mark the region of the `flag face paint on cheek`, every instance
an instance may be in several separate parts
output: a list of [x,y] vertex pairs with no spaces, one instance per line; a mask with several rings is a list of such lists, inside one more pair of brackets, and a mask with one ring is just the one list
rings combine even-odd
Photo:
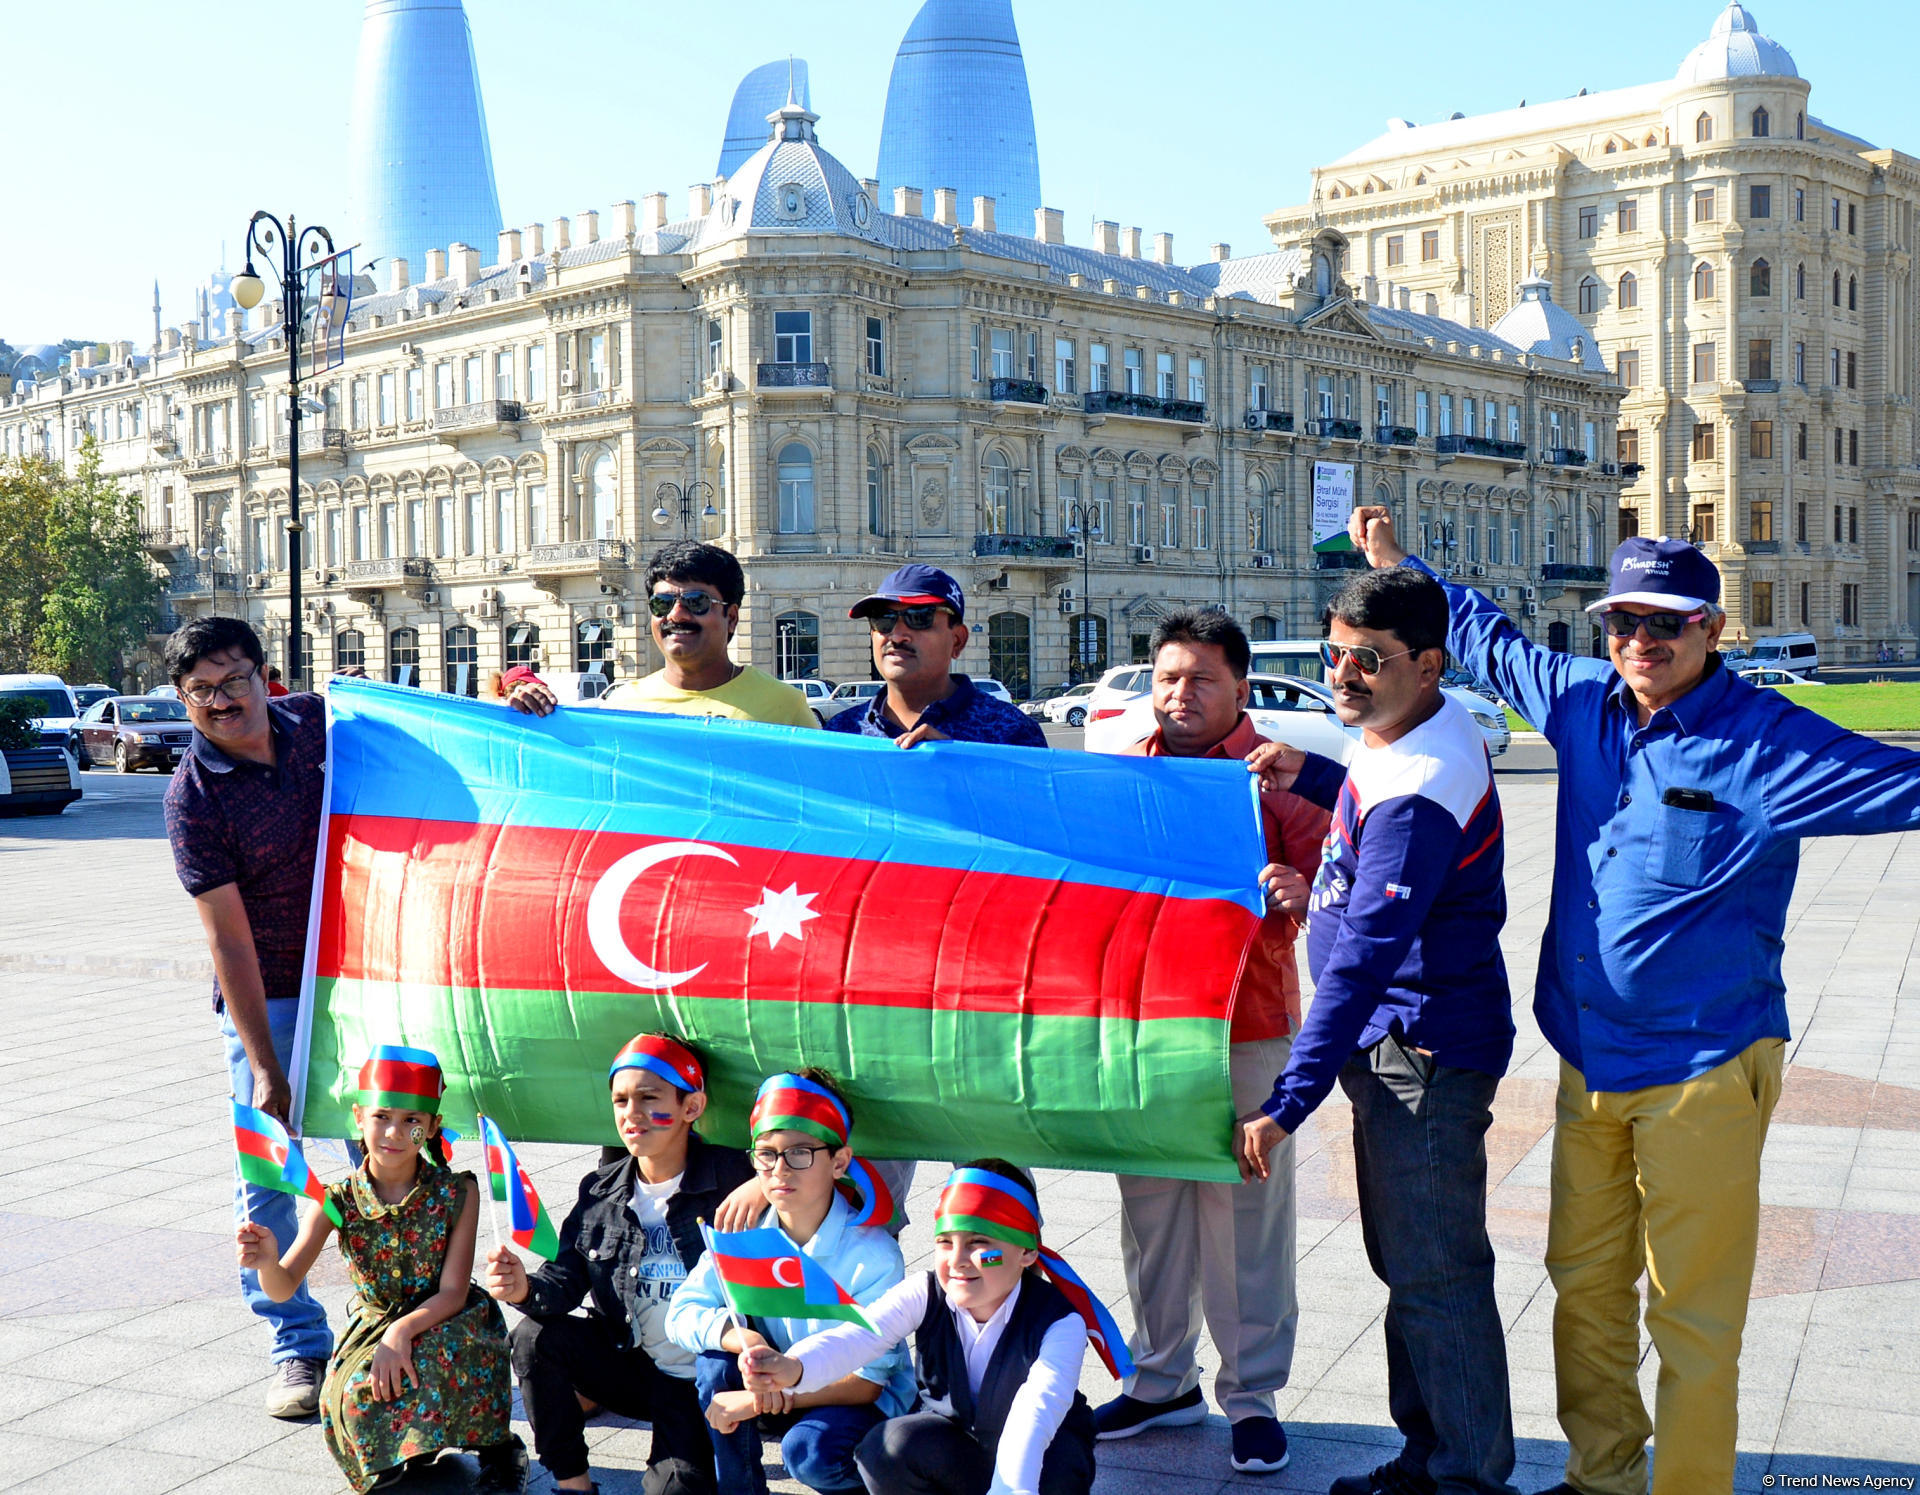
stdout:
[[648,1116],[653,1125],[660,1128],[670,1127],[676,1119],[670,1112],[649,1112]]
[[978,1263],[983,1268],[1000,1266],[1004,1259],[1004,1253],[997,1249],[983,1249],[978,1254]]
[[414,1125],[409,1131],[409,1140],[416,1148],[424,1143],[426,1135],[425,1128],[419,1125]]

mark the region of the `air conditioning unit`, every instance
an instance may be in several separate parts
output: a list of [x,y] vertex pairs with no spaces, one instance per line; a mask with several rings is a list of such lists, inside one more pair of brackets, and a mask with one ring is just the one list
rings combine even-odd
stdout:
[[1058,594],[1058,599],[1063,611],[1071,610],[1075,595],[1072,588],[1061,588]]
[[1486,566],[1483,564],[1474,564],[1470,566],[1470,574],[1476,577],[1480,577],[1486,575]]
[[1250,566],[1259,569],[1273,568],[1276,564],[1275,556],[1269,552],[1254,552],[1250,558]]
[[1505,600],[1509,596],[1510,588],[1505,585],[1497,585],[1492,590],[1492,595],[1495,600]]
[[490,587],[486,587],[481,590],[480,596],[482,601],[493,602],[497,601],[499,596],[497,589]]
[[421,591],[420,600],[423,606],[431,607],[437,605],[438,595],[432,588]]
[[476,616],[483,620],[492,620],[498,617],[499,609],[498,602],[490,598],[483,598],[476,607]]
[[1138,563],[1153,563],[1155,559],[1155,549],[1151,546],[1134,546],[1132,552],[1132,559]]
[[491,561],[491,568],[495,573],[502,574],[512,571],[512,562],[505,558],[497,558]]
[[988,590],[999,591],[1010,590],[1011,580],[1009,573],[1003,572],[998,575],[989,579],[986,584]]
[[600,612],[602,617],[608,620],[617,621],[621,616],[621,605],[617,602],[611,602],[602,605]]
[[1073,547],[1073,557],[1076,559],[1084,559],[1086,555],[1086,542],[1079,540],[1075,540]]
[[715,371],[707,375],[704,380],[704,389],[709,392],[723,392],[731,388],[731,378],[729,373],[724,371]]
[[265,585],[265,578],[260,574],[248,573],[244,581],[248,589],[262,589]]
[[1533,586],[1525,586],[1522,591],[1523,598],[1528,601],[1534,601],[1537,597],[1537,589]]
[[570,390],[575,387],[576,375],[574,369],[565,369],[560,371],[559,378],[559,387],[563,390]]
[[398,351],[401,357],[406,358],[410,358],[414,356],[415,352],[415,345],[410,341],[402,341],[399,345]]
[[1527,617],[1534,617],[1538,615],[1539,609],[1537,602],[1526,602],[1523,606],[1523,614]]

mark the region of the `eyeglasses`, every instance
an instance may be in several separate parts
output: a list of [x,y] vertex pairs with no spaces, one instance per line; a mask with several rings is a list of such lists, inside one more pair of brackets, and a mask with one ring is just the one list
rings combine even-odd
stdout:
[[899,609],[867,614],[867,620],[873,633],[881,635],[890,634],[902,620],[911,631],[918,632],[930,629],[942,608],[933,604],[917,604]]
[[834,1151],[831,1147],[796,1144],[780,1150],[757,1148],[750,1153],[751,1162],[757,1171],[770,1173],[782,1159],[791,1171],[806,1171],[813,1166],[815,1153]]
[[712,595],[702,592],[666,592],[651,594],[646,602],[653,617],[663,619],[670,615],[676,605],[680,605],[690,616],[701,617],[707,614],[717,601]]
[[1688,625],[1702,620],[1707,616],[1703,610],[1689,614],[1667,611],[1640,614],[1614,609],[1600,614],[1606,633],[1615,638],[1630,639],[1643,625],[1651,639],[1658,641],[1671,641],[1678,638]]
[[232,703],[247,699],[253,690],[259,674],[257,668],[210,686],[196,686],[184,689],[181,694],[190,705],[203,708],[211,706],[221,696]]
[[1385,662],[1419,652],[1411,649],[1383,656],[1371,646],[1350,646],[1323,641],[1320,646],[1321,657],[1327,670],[1336,672],[1345,659],[1351,659],[1363,675],[1375,676]]

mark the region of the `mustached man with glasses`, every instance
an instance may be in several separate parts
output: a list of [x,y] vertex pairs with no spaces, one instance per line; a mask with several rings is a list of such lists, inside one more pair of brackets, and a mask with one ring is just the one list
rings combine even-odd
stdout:
[[1432,577],[1398,568],[1369,574],[1349,584],[1328,604],[1322,653],[1341,722],[1362,728],[1362,739],[1348,766],[1280,744],[1257,749],[1247,761],[1269,786],[1285,788],[1334,812],[1309,903],[1308,952],[1316,995],[1270,1096],[1239,1123],[1242,1168],[1263,1176],[1273,1144],[1294,1133],[1338,1082],[1352,1104],[1356,1177],[1363,1237],[1371,1267],[1390,1292],[1384,1321],[1389,1409],[1405,1445],[1393,1461],[1333,1481],[1332,1495],[1509,1495],[1515,1458],[1504,1335],[1494,1291],[1494,1255],[1486,1229],[1487,1133],[1494,1094],[1510,1060],[1515,1032],[1499,938],[1505,919],[1503,819],[1484,740],[1466,710],[1441,693],[1449,603]]
[[[184,623],[167,641],[164,661],[194,729],[192,744],[167,789],[164,816],[178,876],[200,913],[214,965],[213,1007],[219,1018],[234,1099],[287,1120],[291,1095],[286,1070],[291,1063],[324,787],[325,713],[320,696],[306,692],[270,699],[261,641],[243,620],[204,616]],[[304,1286],[282,1303],[272,1300],[250,1269],[240,1274],[247,1305],[273,1328],[272,1358],[278,1368],[265,1403],[272,1416],[299,1419],[317,1411],[319,1380],[333,1343],[324,1310]],[[278,1240],[292,1241],[298,1225],[292,1197],[246,1184],[235,1172],[235,1217],[268,1227]]]
[[[603,708],[670,714],[716,716],[801,727],[818,727],[818,720],[800,691],[752,666],[734,663],[729,653],[745,591],[744,574],[735,556],[718,546],[682,540],[663,547],[650,559],[646,577],[648,610],[653,640],[664,661],[661,669],[639,679],[616,684],[594,703]],[[559,701],[546,682],[533,677],[521,679],[511,690],[506,703],[515,710],[544,717]]]
[[887,685],[865,708],[851,708],[828,720],[828,730],[896,740],[905,749],[930,740],[956,740],[1043,748],[1048,745],[1040,726],[1017,709],[978,690],[966,675],[952,670],[968,641],[964,594],[958,582],[942,569],[911,563],[886,576],[874,593],[856,603],[848,616],[867,621],[871,630],[874,668]]
[[[1646,1436],[1654,1434],[1653,1495],[1730,1491],[1734,1482],[1738,1360],[1757,1248],[1760,1160],[1789,1034],[1780,957],[1801,837],[1920,828],[1920,755],[1850,733],[1773,692],[1731,677],[1715,651],[1725,622],[1718,570],[1688,543],[1636,536],[1613,553],[1609,594],[1591,606],[1606,630],[1608,664],[1534,646],[1487,597],[1451,584],[1449,645],[1459,662],[1540,727],[1559,755],[1556,862],[1533,1007],[1542,1032],[1561,1057],[1546,1264],[1557,1294],[1554,1342],[1559,1420],[1571,1448],[1560,1495],[1641,1495],[1647,1488]],[[1425,568],[1400,548],[1385,508],[1356,510],[1352,531],[1375,567]],[[1646,1326],[1661,1361],[1651,1428],[1638,1385],[1638,1278],[1649,1280]]]

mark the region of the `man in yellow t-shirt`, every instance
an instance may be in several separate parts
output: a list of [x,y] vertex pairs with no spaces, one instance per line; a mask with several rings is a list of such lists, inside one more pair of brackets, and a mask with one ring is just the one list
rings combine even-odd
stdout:
[[[683,540],[661,548],[648,563],[647,586],[652,635],[665,660],[662,669],[640,679],[616,685],[593,704],[603,708],[672,714],[716,716],[803,727],[818,727],[818,720],[801,692],[751,666],[735,664],[727,653],[737,625],[746,582],[738,560],[723,548]],[[507,704],[528,714],[545,715],[558,701],[545,682],[530,678],[513,687]]]

